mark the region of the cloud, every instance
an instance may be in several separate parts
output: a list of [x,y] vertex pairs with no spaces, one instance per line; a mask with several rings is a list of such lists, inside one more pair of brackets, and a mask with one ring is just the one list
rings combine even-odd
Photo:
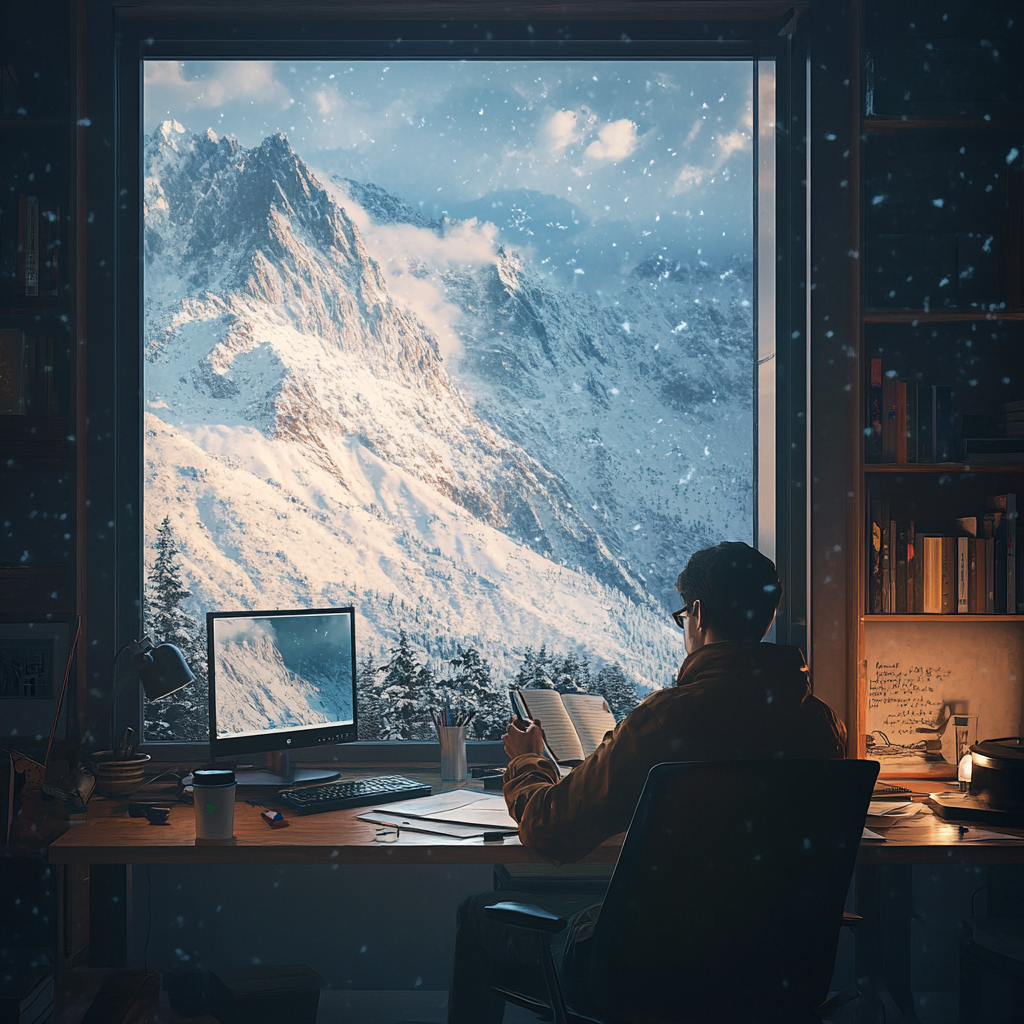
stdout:
[[673,190],[678,193],[688,191],[693,188],[697,187],[703,182],[705,175],[705,171],[701,168],[690,165],[686,165],[682,169],[676,179]]
[[[684,166],[677,176],[673,186],[673,193],[682,193],[700,186],[703,182],[716,174],[733,154],[747,150],[751,144],[751,134],[740,129],[724,134],[715,135],[715,156],[707,166],[701,167],[689,164]],[[690,138],[696,134],[697,126],[691,130]]]
[[750,144],[750,135],[746,132],[737,130],[724,135],[716,135],[716,144],[718,148],[718,156],[713,168],[717,170],[733,153],[742,151],[748,148]]
[[246,61],[210,62],[204,66],[210,72],[191,78],[186,77],[184,63],[176,61],[144,61],[144,83],[147,106],[164,102],[175,104],[181,110],[217,108],[235,100],[247,98],[260,103],[268,103],[282,107],[289,104],[289,90],[276,78],[274,61]]
[[584,153],[585,157],[596,160],[620,161],[631,155],[637,149],[637,126],[627,118],[607,123],[599,131],[598,138],[587,147]]
[[553,113],[541,126],[538,135],[541,146],[553,155],[563,152],[567,147],[580,141],[583,137],[578,125],[579,118],[575,112],[568,110],[561,110]]
[[462,268],[496,262],[497,227],[491,223],[479,223],[476,218],[448,225],[443,236],[438,236],[433,230],[408,224],[376,224],[362,207],[347,196],[343,188],[322,175],[317,176],[336,200],[343,207],[362,235],[368,252],[381,268],[390,294],[396,302],[415,314],[434,334],[443,358],[449,360],[459,357],[461,346],[457,326],[463,311],[446,297],[443,280],[430,271]]

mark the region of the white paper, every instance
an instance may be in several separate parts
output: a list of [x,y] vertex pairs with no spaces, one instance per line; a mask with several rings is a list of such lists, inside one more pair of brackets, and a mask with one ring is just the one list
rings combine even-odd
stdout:
[[885,837],[881,834],[877,833],[866,827],[862,828],[862,841],[868,840],[869,841],[885,841]]
[[958,835],[958,842],[1000,841],[1014,843],[1024,842],[1024,838],[1009,835],[977,828],[973,826],[966,826],[967,831]]
[[[395,802],[373,809],[374,813],[428,821],[484,826],[488,829],[518,831],[518,825],[509,814],[503,797],[476,791],[461,790],[422,798]],[[398,822],[398,817],[392,817],[392,821]]]
[[484,826],[435,821],[390,814],[383,811],[369,811],[358,813],[357,819],[382,826],[396,827],[402,830],[459,839],[477,838],[492,830]]
[[[868,814],[872,816],[880,816],[905,812],[907,808],[916,807],[920,808],[920,805],[915,805],[911,800],[905,801],[872,801],[869,803]],[[916,813],[916,811],[912,811],[909,813]]]
[[598,695],[574,694],[563,694],[561,699],[567,713],[578,735],[584,757],[588,757],[600,744],[607,733],[615,728],[616,722],[604,698]]

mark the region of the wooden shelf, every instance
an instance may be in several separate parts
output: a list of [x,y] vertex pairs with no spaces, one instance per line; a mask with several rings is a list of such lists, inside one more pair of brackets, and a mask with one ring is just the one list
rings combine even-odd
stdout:
[[1018,614],[952,614],[948,615],[928,614],[901,615],[897,614],[866,614],[861,616],[861,621],[866,622],[909,623],[909,622],[940,623],[958,622],[975,624],[979,623],[1018,622],[1024,622],[1024,615]]
[[960,473],[1015,473],[1024,472],[1024,457],[1019,461],[1013,461],[970,463],[927,463],[887,464],[867,463],[863,466],[865,474],[937,474]]
[[1024,120],[1017,118],[983,117],[962,117],[946,118],[942,117],[874,116],[862,118],[862,131],[866,134],[892,134],[904,132],[941,131],[970,131],[1003,132],[1024,131]]
[[917,310],[866,308],[863,312],[863,322],[868,323],[907,323],[918,322],[931,323],[950,322],[1007,321],[1024,321],[1024,309],[1012,308],[993,310],[963,309]]

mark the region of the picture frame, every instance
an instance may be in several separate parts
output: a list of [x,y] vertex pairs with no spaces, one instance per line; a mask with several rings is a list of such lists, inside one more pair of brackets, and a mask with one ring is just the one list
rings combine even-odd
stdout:
[[[34,746],[47,741],[58,703],[69,651],[69,626],[67,622],[27,623],[8,623],[0,623],[0,743],[11,747]],[[61,736],[67,720],[66,700],[60,710],[57,735]]]

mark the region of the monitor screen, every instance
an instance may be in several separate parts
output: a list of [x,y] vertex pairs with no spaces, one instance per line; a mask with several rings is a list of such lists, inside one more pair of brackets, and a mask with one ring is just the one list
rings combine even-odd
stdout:
[[210,733],[212,752],[219,755],[312,746],[356,738],[354,608],[298,611],[215,612],[207,615],[210,709]]

